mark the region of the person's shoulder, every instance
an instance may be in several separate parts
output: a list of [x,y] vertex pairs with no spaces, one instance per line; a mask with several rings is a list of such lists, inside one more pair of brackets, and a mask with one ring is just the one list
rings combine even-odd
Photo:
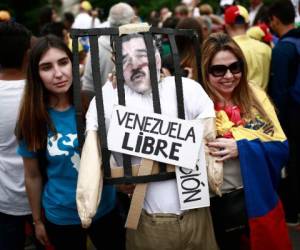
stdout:
[[72,28],[76,28],[77,27],[73,27],[74,25],[75,24],[76,24],[83,19],[85,19],[85,15],[86,17],[85,13],[78,13],[75,17],[75,19],[73,24]]
[[241,36],[233,37],[233,38],[235,41],[240,47],[244,53],[247,52],[252,54],[254,49],[255,49],[255,53],[256,52],[267,54],[271,54],[271,50],[272,51],[271,47],[266,44],[262,42],[252,38],[247,35],[243,35]]
[[[184,77],[181,77],[182,81],[182,85],[183,91],[188,92],[193,92],[199,90],[203,90],[201,84],[192,79]],[[174,88],[176,87],[175,78],[174,76],[167,76],[169,77],[165,77],[162,81],[163,85],[168,86],[166,85],[171,86]]]
[[[103,85],[102,89],[103,99],[103,103],[106,105],[110,105],[116,101],[117,95],[117,87],[115,87],[114,89],[113,84],[110,80],[107,80],[105,84]],[[125,91],[126,93],[126,89],[125,87]]]
[[4,96],[8,94],[9,92],[9,95],[19,96],[20,95],[23,93],[25,87],[26,81],[27,80],[24,79],[20,80],[0,80],[0,92],[1,96]]
[[104,93],[109,92],[113,92],[114,90],[112,82],[109,80],[107,80],[103,86],[102,88],[102,92]]
[[271,47],[265,43],[261,41],[256,40],[252,38],[251,39],[255,41],[256,44],[265,50],[271,51]]
[[26,79],[14,80],[4,80],[0,79],[0,84],[2,85],[6,85],[17,88],[23,87],[26,83]]
[[189,78],[183,77],[182,80],[183,78],[183,83],[188,83],[184,85],[188,85],[185,87],[190,87],[192,89],[202,89],[202,87],[200,83],[194,80]]
[[72,26],[72,28],[77,29],[84,29],[89,28],[90,23],[92,19],[93,18],[86,13],[79,13],[75,18],[74,22]]
[[183,88],[187,91],[192,95],[202,95],[206,94],[201,84],[198,82],[192,79],[187,78],[183,77]]
[[296,51],[300,51],[300,28],[298,28],[290,31],[282,37],[280,39],[277,44],[276,43],[275,49],[286,49],[293,53]]
[[187,78],[183,77],[182,79],[183,85],[183,90],[185,99],[187,103],[191,103],[193,105],[197,105],[199,104],[200,106],[205,105],[212,102],[200,83],[192,79]]
[[269,52],[271,53],[271,49],[272,50],[270,46],[261,41],[259,41],[255,39],[249,37],[249,41],[251,41],[252,45],[257,49],[258,49]]
[[[200,86],[200,84],[194,80],[189,78],[183,77],[181,77],[183,86],[183,88],[194,88],[198,86]],[[164,80],[161,80],[165,83],[172,84],[175,86],[175,77],[173,76],[169,76],[162,79]]]
[[[273,49],[272,52],[272,56],[274,56],[278,55],[283,60],[289,58],[295,58],[293,57],[297,56],[297,44],[290,40],[290,39],[294,39],[292,37],[288,36],[284,36],[278,41],[276,45]],[[295,39],[299,39],[299,43],[300,41],[300,37]]]
[[283,41],[278,41],[278,42],[274,48],[273,47],[273,52],[280,53],[287,53],[296,51],[296,48],[294,44],[286,40],[281,40]]
[[280,39],[281,40],[288,37],[293,38],[300,39],[300,28],[295,28],[293,29],[292,29],[285,33]]

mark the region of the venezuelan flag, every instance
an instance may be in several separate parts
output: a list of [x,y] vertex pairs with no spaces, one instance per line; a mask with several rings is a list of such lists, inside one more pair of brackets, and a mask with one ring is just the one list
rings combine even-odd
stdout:
[[[245,193],[245,199],[249,221],[250,233],[250,244],[251,250],[291,250],[292,246],[289,237],[285,221],[284,211],[280,200],[276,192],[280,178],[281,170],[288,160],[288,145],[287,140],[277,118],[275,111],[264,91],[257,88],[251,87],[254,93],[271,121],[273,126],[269,133],[266,133],[266,122],[259,118],[254,123],[236,127],[232,126],[229,130],[237,142],[240,163]],[[227,116],[223,110],[217,113],[217,121],[224,120],[224,115]]]

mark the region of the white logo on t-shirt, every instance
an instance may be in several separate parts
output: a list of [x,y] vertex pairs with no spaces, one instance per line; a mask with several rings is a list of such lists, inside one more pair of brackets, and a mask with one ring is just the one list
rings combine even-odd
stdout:
[[[62,146],[72,147],[75,148],[75,147],[74,143],[77,138],[77,134],[71,134],[71,133],[64,136],[68,138],[70,140],[66,140],[61,133],[57,133],[57,135],[54,135],[49,138],[48,139],[48,143],[47,148],[50,156],[52,157],[64,155],[67,156],[69,155],[69,151],[62,149]],[[73,164],[73,166],[78,172],[80,161],[80,157],[78,153],[74,152],[74,154],[70,159]]]

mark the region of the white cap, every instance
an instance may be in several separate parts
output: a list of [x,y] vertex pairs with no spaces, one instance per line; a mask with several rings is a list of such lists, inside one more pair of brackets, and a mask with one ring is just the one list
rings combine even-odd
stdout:
[[234,0],[221,0],[220,2],[220,6],[223,7],[226,5],[232,5],[234,2]]

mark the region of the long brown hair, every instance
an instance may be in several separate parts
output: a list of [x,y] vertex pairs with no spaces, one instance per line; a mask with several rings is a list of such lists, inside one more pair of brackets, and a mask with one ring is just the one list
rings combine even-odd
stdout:
[[[39,63],[42,56],[51,48],[56,48],[65,52],[72,62],[72,53],[62,40],[52,35],[48,35],[44,37],[39,38],[35,45],[30,52],[30,57],[27,72],[27,80],[20,108],[19,118],[17,123],[16,132],[17,140],[24,140],[29,150],[36,151],[46,148],[48,129],[56,133],[56,132],[48,112],[49,99],[50,93],[45,87],[39,75]],[[67,93],[69,96],[71,104],[73,104],[73,86],[72,84]]]
[[213,100],[215,102],[220,101],[221,103],[224,99],[221,94],[216,91],[209,82],[209,68],[214,57],[219,51],[229,51],[235,55],[240,62],[242,62],[242,75],[239,83],[233,91],[232,96],[232,100],[234,104],[239,105],[243,117],[246,118],[253,119],[255,115],[253,112],[254,107],[259,113],[259,114],[268,119],[267,115],[260,103],[255,96],[248,83],[247,78],[247,63],[242,51],[235,41],[231,37],[226,34],[222,33],[212,33],[204,42],[202,48],[202,63],[201,61],[202,68],[203,86],[207,93]]

